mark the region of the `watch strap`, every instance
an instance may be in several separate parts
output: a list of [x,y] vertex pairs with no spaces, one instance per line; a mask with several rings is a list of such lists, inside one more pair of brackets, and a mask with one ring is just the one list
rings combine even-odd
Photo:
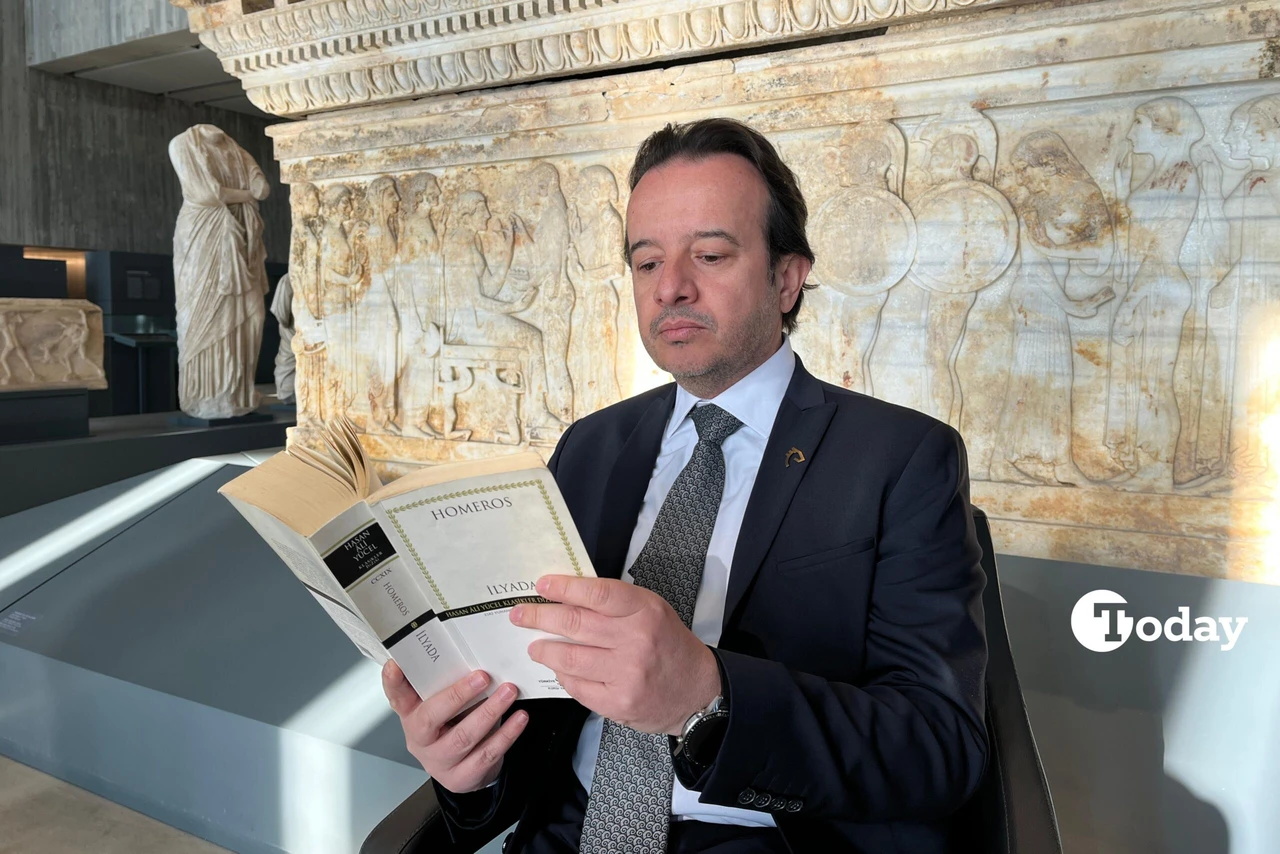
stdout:
[[[716,699],[719,703],[719,709],[712,713],[712,706],[716,705],[716,701],[692,715],[683,728],[681,737],[669,736],[669,745],[677,778],[690,791],[700,791],[700,785],[713,763],[728,726],[731,705],[729,681],[722,661],[715,647],[709,647],[715,658],[720,677],[721,693]],[[710,732],[705,735],[712,736],[703,744],[698,745],[697,756],[690,756],[682,742],[690,733],[693,728],[699,725],[704,726],[711,724],[712,730],[719,729],[718,735]]]

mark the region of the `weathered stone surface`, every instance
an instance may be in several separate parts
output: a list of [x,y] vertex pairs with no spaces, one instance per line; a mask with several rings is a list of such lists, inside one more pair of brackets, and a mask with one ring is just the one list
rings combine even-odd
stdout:
[[407,102],[322,116],[271,128],[294,210],[292,257],[300,425],[293,439],[310,442],[319,419],[346,412],[365,430],[365,443],[390,474],[424,462],[503,452],[516,444],[549,452],[567,423],[619,397],[662,382],[639,344],[620,248],[630,160],[639,141],[667,121],[721,114],[743,119],[771,136],[800,177],[811,211],[810,234],[819,258],[794,344],[810,370],[836,383],[925,411],[958,427],[967,441],[975,502],[990,513],[1003,552],[1280,582],[1280,103],[1274,72],[1280,19],[1274,2],[1122,0],[1001,9],[903,28],[875,38],[687,66]]
[[103,333],[101,308],[85,300],[0,298],[0,392],[22,390],[62,388],[106,389],[107,383],[103,369]]
[[815,38],[937,17],[973,8],[1007,5],[1014,0],[684,0],[679,3],[626,0],[387,0],[317,0],[274,4],[249,0],[171,0],[190,11],[192,28],[221,59],[227,71],[243,80],[249,99],[263,111],[289,116],[585,73],[603,73],[620,68],[746,47]]

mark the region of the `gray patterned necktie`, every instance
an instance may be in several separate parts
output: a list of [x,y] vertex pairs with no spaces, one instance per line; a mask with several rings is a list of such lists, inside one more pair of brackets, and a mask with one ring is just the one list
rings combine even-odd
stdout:
[[[630,570],[636,584],[654,591],[667,600],[686,625],[690,627],[712,534],[725,486],[725,464],[721,443],[743,425],[737,418],[713,404],[705,404],[691,413],[699,438],[690,461],[678,475],[659,510],[650,535]],[[663,854],[666,848],[674,774],[666,734],[645,734],[605,719],[581,836],[580,854]]]

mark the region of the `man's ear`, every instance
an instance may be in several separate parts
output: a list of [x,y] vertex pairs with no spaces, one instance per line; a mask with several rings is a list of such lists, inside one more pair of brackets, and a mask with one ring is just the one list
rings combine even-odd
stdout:
[[812,264],[807,258],[797,254],[793,254],[782,257],[775,269],[775,277],[774,282],[779,292],[781,313],[785,314],[793,308],[811,270]]

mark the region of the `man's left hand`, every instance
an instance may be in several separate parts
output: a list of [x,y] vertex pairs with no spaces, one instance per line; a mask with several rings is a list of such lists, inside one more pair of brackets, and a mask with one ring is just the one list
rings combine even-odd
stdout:
[[686,720],[722,692],[715,655],[687,628],[669,604],[655,592],[620,580],[553,575],[540,578],[536,591],[554,604],[523,604],[512,609],[511,620],[516,625],[561,636],[572,642],[539,639],[530,644],[529,657],[553,670],[564,689],[584,706],[604,717],[643,732],[679,735]]

